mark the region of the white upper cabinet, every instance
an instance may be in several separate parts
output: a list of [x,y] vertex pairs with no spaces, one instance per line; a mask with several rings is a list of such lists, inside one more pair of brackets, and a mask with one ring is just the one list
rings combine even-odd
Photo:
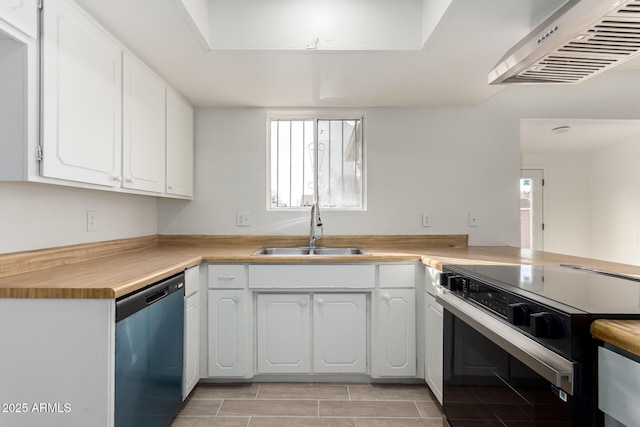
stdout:
[[119,44],[106,33],[72,2],[64,0],[48,0],[43,10],[42,31],[42,139],[44,159],[41,166],[41,172],[43,176],[119,188],[122,177],[121,171],[122,69],[122,50]]
[[171,90],[167,89],[166,96],[166,194],[188,197],[193,197],[193,128],[194,124],[193,117],[193,110],[189,104]]
[[38,0],[0,0],[0,19],[6,22],[27,35],[35,39],[37,38],[37,27],[38,5]]
[[123,153],[123,187],[133,189],[161,193],[165,191],[165,84],[143,64],[132,56],[125,52],[123,56],[123,135],[122,139]]
[[26,35],[4,21],[0,18],[0,180],[23,180],[39,176],[38,163],[35,155],[39,139],[39,118],[38,113],[39,91],[39,65],[38,41]]
[[42,157],[39,170],[42,178],[33,180],[92,188],[96,186],[109,187],[117,191],[181,198],[191,198],[193,193],[193,111],[190,105],[171,90],[164,81],[138,59],[71,0],[46,0],[42,14],[42,76],[41,135]]

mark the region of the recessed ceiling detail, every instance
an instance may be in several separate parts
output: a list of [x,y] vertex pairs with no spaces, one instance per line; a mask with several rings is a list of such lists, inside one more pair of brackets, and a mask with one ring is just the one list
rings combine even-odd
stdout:
[[421,50],[452,0],[304,0],[175,0],[183,9],[185,17],[190,20],[192,28],[208,50],[263,50],[288,51],[292,50],[367,51]]

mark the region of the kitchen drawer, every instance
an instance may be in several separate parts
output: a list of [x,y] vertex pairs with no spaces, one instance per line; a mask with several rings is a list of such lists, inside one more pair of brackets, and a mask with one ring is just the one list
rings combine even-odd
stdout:
[[373,288],[375,284],[375,264],[319,264],[307,265],[297,264],[259,265],[249,265],[249,288],[268,289],[280,288],[284,289],[337,288],[358,289]]
[[379,267],[379,286],[382,288],[415,288],[415,278],[416,268],[415,264],[381,264]]
[[213,264],[208,266],[208,289],[244,289],[247,285],[247,279],[246,266],[243,264]]

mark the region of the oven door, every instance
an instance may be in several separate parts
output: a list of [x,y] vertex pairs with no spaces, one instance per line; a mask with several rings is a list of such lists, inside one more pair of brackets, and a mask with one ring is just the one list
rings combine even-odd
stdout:
[[444,324],[443,411],[451,427],[468,426],[585,426],[590,425],[584,404],[584,397],[576,393],[575,381],[581,365],[565,359],[499,320],[451,293],[446,293],[437,299],[444,307]]

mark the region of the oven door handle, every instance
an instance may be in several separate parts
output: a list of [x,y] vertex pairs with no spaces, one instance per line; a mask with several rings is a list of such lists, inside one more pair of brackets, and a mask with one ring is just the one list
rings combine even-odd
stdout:
[[509,326],[458,297],[445,290],[444,294],[436,296],[436,300],[447,310],[470,326],[544,378],[570,395],[573,395],[573,378],[574,368],[576,363],[564,358]]

